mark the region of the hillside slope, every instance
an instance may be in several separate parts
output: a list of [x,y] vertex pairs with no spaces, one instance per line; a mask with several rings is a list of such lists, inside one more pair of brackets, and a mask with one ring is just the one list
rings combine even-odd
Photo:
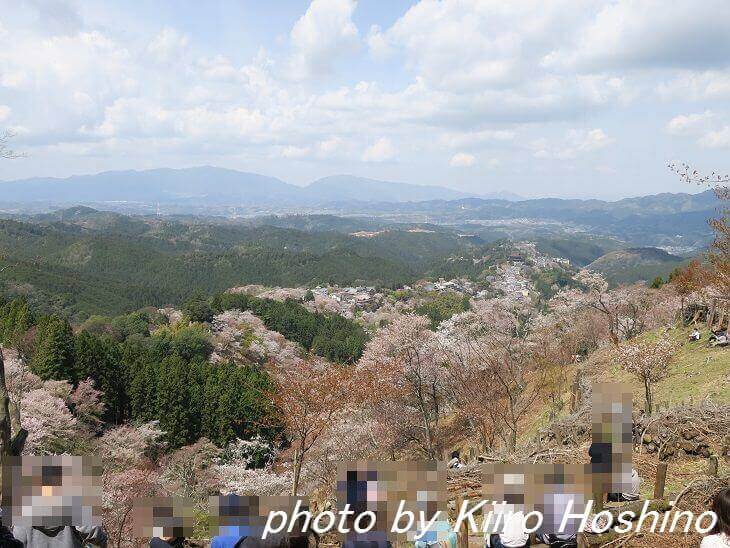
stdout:
[[[730,404],[730,348],[708,347],[709,330],[701,329],[701,341],[687,341],[692,328],[671,328],[667,334],[681,346],[671,361],[668,376],[657,383],[654,392],[654,400],[661,404],[677,404],[692,400],[697,402],[708,397],[717,403]],[[644,389],[642,384],[632,376],[622,370],[611,358],[611,348],[607,348],[592,354],[582,367],[595,381],[627,382],[632,388],[634,393],[634,402],[637,407],[643,406]],[[641,335],[649,339],[661,336],[660,330]]]
[[666,278],[671,271],[687,261],[658,248],[644,247],[618,250],[607,253],[589,264],[586,268],[600,273],[612,284],[630,283],[642,280],[650,282],[658,276]]

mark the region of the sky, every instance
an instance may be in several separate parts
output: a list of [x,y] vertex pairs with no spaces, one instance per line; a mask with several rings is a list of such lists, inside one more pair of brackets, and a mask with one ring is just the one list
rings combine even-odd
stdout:
[[25,157],[0,164],[0,181],[37,176],[58,177],[109,170],[212,165],[275,176],[293,184],[305,184],[324,176],[344,173],[386,180],[445,186],[478,194],[505,190],[528,196],[617,198],[662,192],[693,192],[666,168],[668,161],[684,161],[704,172],[730,170],[730,0],[328,0],[148,1],[0,0],[0,130],[13,132],[13,147]]

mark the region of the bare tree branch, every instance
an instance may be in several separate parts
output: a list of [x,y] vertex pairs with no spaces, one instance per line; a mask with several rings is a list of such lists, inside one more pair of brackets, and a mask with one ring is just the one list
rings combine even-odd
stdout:
[[714,171],[709,175],[703,174],[697,170],[692,168],[689,164],[683,162],[678,164],[672,163],[668,164],[669,169],[676,173],[683,182],[704,186],[713,187],[730,184],[730,175],[726,174],[721,174]]
[[17,152],[11,149],[9,143],[11,139],[15,136],[15,133],[9,130],[5,130],[0,136],[0,158],[9,159],[15,159],[25,157],[25,154]]

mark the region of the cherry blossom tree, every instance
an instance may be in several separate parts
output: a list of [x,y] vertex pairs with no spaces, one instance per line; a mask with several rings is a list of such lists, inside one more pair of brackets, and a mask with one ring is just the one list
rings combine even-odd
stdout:
[[158,421],[153,421],[136,426],[127,424],[106,430],[96,443],[96,450],[107,470],[124,469],[132,468],[144,461],[155,460],[164,448],[164,433],[159,427]]
[[299,345],[288,340],[279,333],[268,329],[260,318],[249,311],[242,311],[233,309],[222,313],[215,316],[212,323],[214,351],[210,358],[213,363],[232,360],[237,363],[242,363],[252,362],[262,364],[269,362],[275,364],[288,367],[294,366],[302,362],[301,355],[303,351]]
[[669,370],[669,362],[677,350],[677,345],[666,336],[653,341],[632,341],[624,343],[618,347],[616,356],[623,369],[637,378],[644,386],[645,394],[646,412],[650,415],[653,411],[653,387],[659,381],[667,377]]
[[685,299],[709,283],[710,274],[702,265],[699,260],[691,260],[685,267],[677,269],[670,278],[670,285],[672,285],[680,298],[680,318],[684,320]]
[[[520,426],[541,393],[544,370],[538,367],[535,358],[538,349],[531,333],[532,311],[528,306],[511,302],[507,300],[493,299],[483,304],[475,310],[455,316],[442,327],[442,349],[449,364],[457,399],[477,406],[482,406],[489,419],[489,425],[500,437],[509,451],[515,451]],[[475,387],[471,382],[479,383]],[[472,370],[466,374],[462,372]]]
[[159,470],[154,460],[164,447],[162,442],[164,434],[155,421],[137,426],[124,425],[108,430],[97,440],[96,451],[102,460],[103,466],[102,480],[104,521],[115,546],[140,546],[141,540],[133,537],[133,524],[130,519],[135,498],[151,496],[159,492]]
[[337,478],[337,468],[339,463],[360,460],[378,460],[390,457],[386,451],[389,439],[380,437],[384,433],[380,423],[371,419],[365,407],[356,406],[341,416],[322,437],[310,453],[307,464],[302,471],[302,484],[308,486],[307,493],[320,499],[327,499],[333,496]]
[[219,490],[218,476],[215,472],[214,464],[220,455],[221,450],[204,437],[192,444],[181,448],[164,458],[161,467],[160,477],[161,483],[168,494],[185,498],[190,498],[198,502],[206,501],[208,496]]
[[62,397],[45,387],[31,390],[25,394],[21,403],[21,424],[28,432],[28,436],[25,446],[24,452],[30,454],[41,454],[62,453],[72,449],[79,436],[81,429],[78,421],[71,412]]
[[256,469],[249,468],[244,464],[231,462],[229,463],[216,465],[216,471],[220,479],[220,491],[224,494],[235,494],[243,496],[281,496],[289,494],[292,490],[293,478],[291,471],[283,471],[277,472],[271,467]]
[[[243,496],[263,495],[278,496],[285,495],[290,492],[293,478],[290,470],[274,470],[273,465],[277,453],[272,446],[260,438],[254,438],[250,440],[238,439],[225,448],[214,467],[220,483],[220,491],[224,494],[235,494]],[[261,467],[255,468],[256,463]]]
[[279,418],[293,449],[293,470],[291,494],[297,496],[303,464],[308,453],[338,419],[351,403],[354,391],[352,368],[326,362],[312,357],[296,367],[280,367],[274,372],[275,389],[272,398],[279,413]]
[[21,422],[20,409],[23,397],[30,390],[39,388],[43,385],[43,381],[36,375],[30,371],[25,358],[23,354],[15,349],[11,348],[6,348],[2,350],[5,359],[5,378],[9,400],[9,405],[12,429],[13,434],[17,433],[21,427]]
[[710,259],[715,271],[715,282],[719,287],[723,295],[730,295],[730,187],[726,186],[716,187],[715,192],[718,198],[723,204],[720,209],[719,216],[709,221],[710,225],[713,229],[715,233],[715,237],[710,255]]
[[[6,378],[4,364],[3,349],[0,347],[0,455],[9,455],[13,452],[11,444],[12,438],[10,399],[6,385]],[[9,142],[14,136],[13,132],[7,130],[0,135],[0,158],[7,159],[15,159],[23,156],[11,149]],[[0,269],[1,272],[12,265],[6,265]]]
[[713,171],[710,175],[701,173],[686,163],[671,163],[667,166],[676,173],[683,182],[690,184],[712,188],[721,205],[719,209],[719,216],[710,220],[709,223],[715,233],[715,237],[712,248],[709,254],[710,261],[714,268],[715,283],[719,288],[722,295],[730,295],[730,205],[730,175]]
[[94,387],[94,381],[90,378],[80,382],[69,396],[68,400],[73,412],[74,416],[92,432],[97,432],[101,427],[103,423],[101,418],[104,412],[106,407],[102,400],[103,393]]
[[125,547],[134,548],[145,545],[145,540],[134,536],[134,524],[132,518],[132,512],[135,500],[144,497],[154,496],[159,493],[158,472],[153,463],[147,462],[131,468],[112,471],[104,471],[102,478],[103,494],[102,498],[103,512],[103,522],[110,535],[110,545],[120,548]]
[[443,445],[440,437],[445,408],[444,382],[445,378],[443,365],[439,359],[436,335],[431,329],[428,319],[415,315],[403,315],[396,318],[393,322],[378,330],[367,346],[358,366],[364,385],[369,386],[368,393],[374,398],[369,401],[379,420],[390,421],[396,437],[405,442],[415,444],[425,458],[434,459],[440,458]]
[[549,303],[550,307],[557,313],[567,313],[578,308],[586,308],[594,310],[602,315],[606,323],[610,339],[616,347],[622,340],[628,340],[639,334],[644,330],[655,295],[650,289],[640,284],[629,285],[610,290],[607,282],[599,273],[583,269],[576,275],[576,279],[585,289],[575,288],[565,289],[557,294]]

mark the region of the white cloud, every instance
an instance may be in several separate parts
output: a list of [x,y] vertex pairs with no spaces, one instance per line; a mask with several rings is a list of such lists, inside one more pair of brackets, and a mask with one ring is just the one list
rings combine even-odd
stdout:
[[160,32],[150,43],[147,48],[147,51],[154,60],[161,63],[168,63],[178,60],[187,47],[188,41],[188,37],[171,27],[165,27]]
[[695,136],[707,131],[717,116],[711,111],[707,110],[706,112],[684,115],[679,115],[673,118],[667,123],[666,130],[670,134],[678,136]]
[[0,122],[5,121],[10,115],[12,110],[9,106],[5,105],[0,105]]
[[704,135],[699,141],[700,145],[706,148],[730,148],[730,126],[724,126],[723,128],[717,131],[711,131]]
[[393,49],[389,43],[388,38],[384,35],[379,25],[372,25],[368,34],[366,41],[370,52],[373,57],[374,58],[381,61],[385,60],[391,56],[393,52]]
[[683,101],[687,100],[698,101],[730,99],[730,71],[712,71],[683,71],[678,74],[674,74],[671,79],[660,82],[656,87],[657,94],[666,101],[679,100]]
[[[522,31],[534,22],[536,10],[528,6],[528,2],[481,2],[477,0],[445,0],[441,2],[424,0],[415,4],[390,28],[386,31],[373,34],[369,42],[375,56],[380,52],[398,48],[404,52],[408,61],[432,87],[447,89],[476,89],[483,86],[509,84],[519,77],[520,61],[519,51],[524,47]],[[544,13],[551,11],[548,7]]]
[[359,31],[351,19],[357,4],[355,0],[313,0],[305,13],[295,24],[291,32],[291,42],[296,52],[291,61],[292,77],[303,78],[330,73],[334,60],[355,50],[359,43]]
[[338,138],[335,137],[321,141],[317,145],[317,153],[318,157],[323,158],[334,156],[342,145],[342,141]]
[[[578,149],[584,151],[592,151],[601,149],[613,143],[614,139],[606,135],[604,131],[600,129],[595,129],[588,131],[578,144]],[[578,133],[579,137],[582,134]]]
[[722,123],[723,116],[710,110],[700,113],[684,115],[679,115],[670,120],[666,128],[667,132],[672,135],[686,137],[692,137],[697,139],[697,144],[704,148],[711,149],[721,149],[730,147],[730,126]]
[[567,133],[563,143],[556,145],[546,139],[540,139],[535,141],[532,146],[536,158],[565,160],[574,159],[581,155],[597,151],[607,147],[616,141],[607,135],[602,129],[597,128],[588,131],[576,130],[571,130]]
[[309,156],[310,152],[309,147],[285,146],[281,151],[281,156],[285,158],[292,159],[301,159]]
[[439,140],[443,144],[451,148],[458,148],[476,146],[482,145],[486,143],[507,142],[512,141],[517,133],[513,130],[481,130],[483,131],[465,132],[448,132],[441,135]]
[[473,155],[461,152],[454,154],[450,160],[449,165],[452,167],[471,167],[476,163],[476,159]]
[[604,4],[598,11],[590,24],[580,28],[577,39],[546,55],[544,62],[549,66],[577,67],[591,72],[619,68],[624,69],[638,67],[672,67],[699,68],[728,65],[727,51],[730,47],[730,35],[726,32],[730,22],[730,11],[725,0],[675,0],[668,2],[661,0],[619,0]]
[[[369,27],[362,37],[352,18],[358,14],[355,0],[313,0],[289,31],[280,28],[245,57],[241,45],[224,34],[213,40],[180,17],[150,18],[146,26],[129,27],[121,20],[87,18],[97,10],[83,10],[83,17],[59,16],[50,21],[29,2],[18,10],[6,10],[0,30],[0,103],[13,110],[4,120],[24,129],[21,143],[46,171],[45,151],[68,155],[60,169],[80,171],[133,162],[150,165],[188,165],[192,162],[240,164],[265,171],[273,158],[282,177],[300,177],[303,157],[316,174],[349,170],[346,162],[398,160],[398,165],[379,166],[380,176],[433,182],[448,175],[450,162],[460,154],[478,159],[479,170],[463,170],[464,182],[500,159],[525,175],[557,167],[529,161],[530,156],[568,160],[583,157],[602,165],[614,165],[621,148],[610,149],[615,139],[629,148],[637,139],[655,139],[657,150],[671,142],[670,135],[685,134],[721,163],[729,114],[724,103],[730,96],[730,75],[722,58],[728,36],[711,34],[712,29],[727,22],[728,10],[719,14],[723,0],[669,2],[614,0],[559,0],[538,4],[533,0],[420,0],[403,12],[386,9],[362,13]],[[610,138],[603,129],[564,131],[581,119],[594,120],[594,127],[612,128]],[[606,121],[615,114],[627,121],[624,128]],[[707,23],[711,10],[717,12],[717,23]],[[658,98],[665,101],[657,115],[653,109]],[[667,122],[666,112],[684,114]],[[714,120],[706,119],[705,109],[715,114]],[[348,71],[335,71],[347,61]],[[688,109],[687,101],[702,105]],[[565,162],[568,170],[579,163]],[[200,17],[211,16],[202,7]]]
[[390,160],[395,157],[397,151],[390,139],[382,137],[366,149],[362,156],[362,160],[365,162],[384,162]]

